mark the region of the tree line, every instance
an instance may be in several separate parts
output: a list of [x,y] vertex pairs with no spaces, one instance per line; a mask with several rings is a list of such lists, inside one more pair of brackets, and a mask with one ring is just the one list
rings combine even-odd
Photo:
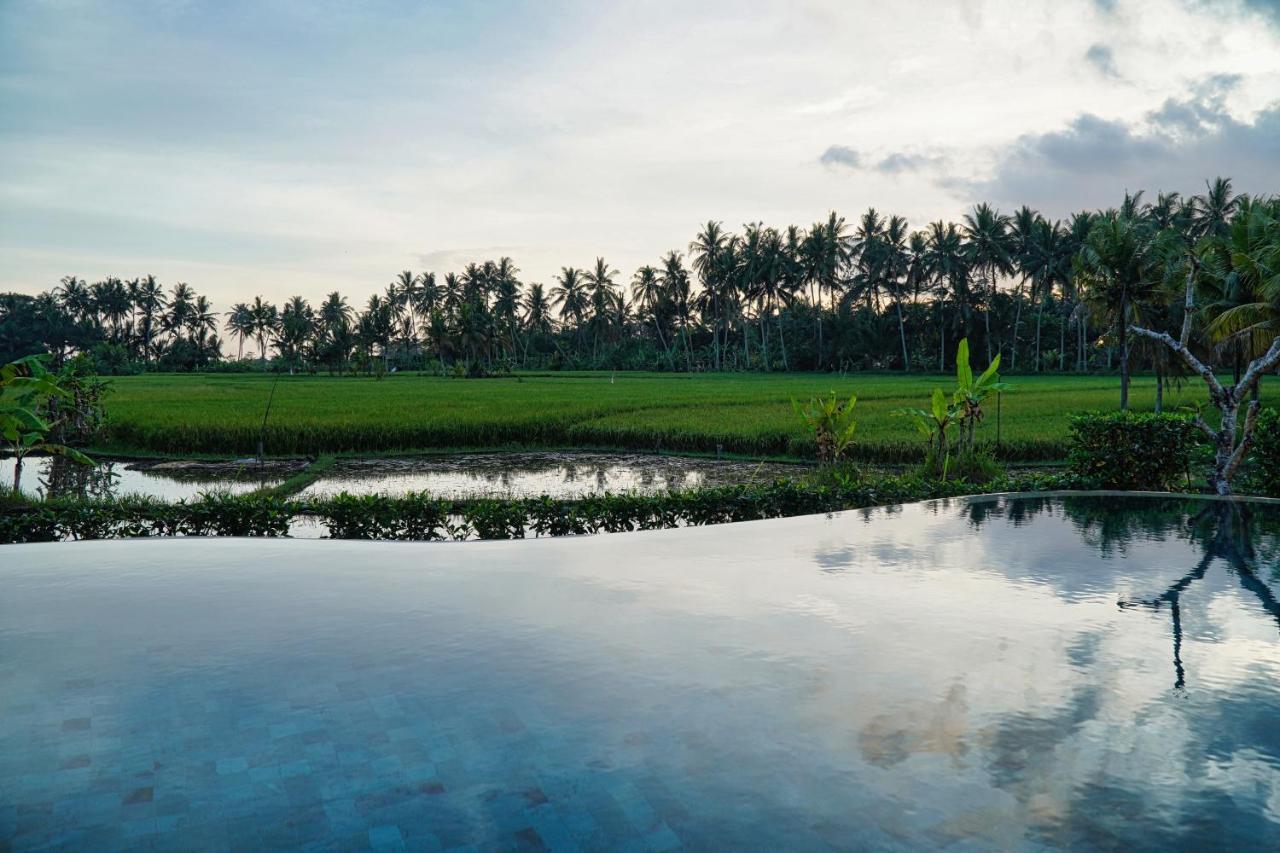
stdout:
[[93,354],[105,371],[279,368],[332,371],[414,369],[477,375],[508,369],[794,370],[947,370],[957,341],[966,338],[990,360],[1000,353],[1005,372],[1119,370],[1125,391],[1132,369],[1154,370],[1163,385],[1183,375],[1184,365],[1152,340],[1127,334],[1129,323],[1172,329],[1183,320],[1182,279],[1191,264],[1197,290],[1194,345],[1238,370],[1280,333],[1280,199],[1236,194],[1229,179],[1218,178],[1197,195],[1126,193],[1118,207],[1052,220],[1025,206],[1008,215],[985,203],[975,205],[959,223],[938,221],[914,232],[903,217],[868,210],[852,224],[835,213],[807,228],[748,223],[736,234],[712,220],[689,243],[634,271],[629,280],[600,257],[588,268],[564,267],[551,283],[523,282],[511,258],[477,262],[445,274],[403,272],[359,307],[336,291],[314,306],[298,295],[279,306],[258,297],[219,313],[185,282],[165,290],[151,275],[126,281],[112,276],[91,284],[73,275],[39,296],[0,295],[0,351],[15,357],[43,350],[58,360],[77,352]]

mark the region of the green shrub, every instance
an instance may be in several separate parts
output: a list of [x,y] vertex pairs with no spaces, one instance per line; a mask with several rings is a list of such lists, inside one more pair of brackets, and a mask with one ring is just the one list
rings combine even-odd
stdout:
[[1069,453],[1070,474],[1079,482],[1097,488],[1129,490],[1178,491],[1190,488],[1190,469],[1193,455],[1200,441],[1200,432],[1186,415],[1116,412],[1073,415],[1069,417],[1070,448]]
[[1248,490],[1254,493],[1274,497],[1280,497],[1280,411],[1273,409],[1264,409],[1259,414],[1254,433],[1254,444],[1249,461],[1249,468],[1246,483]]

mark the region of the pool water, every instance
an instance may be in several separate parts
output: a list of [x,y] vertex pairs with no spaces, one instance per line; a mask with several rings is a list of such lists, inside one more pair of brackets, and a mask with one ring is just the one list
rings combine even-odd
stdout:
[[221,540],[167,540],[4,546],[0,560],[0,848],[131,849],[555,849],[1275,849],[1280,846],[1280,506],[1135,496],[970,499],[762,522],[572,539],[444,544]]

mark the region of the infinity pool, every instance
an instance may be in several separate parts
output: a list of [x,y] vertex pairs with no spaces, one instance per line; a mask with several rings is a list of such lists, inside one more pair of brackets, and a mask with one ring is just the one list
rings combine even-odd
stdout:
[[241,849],[309,845],[313,849],[942,849],[1277,849],[1280,840],[1280,506],[1131,496],[957,500],[822,517],[558,540],[437,544],[173,539],[0,547],[0,849]]

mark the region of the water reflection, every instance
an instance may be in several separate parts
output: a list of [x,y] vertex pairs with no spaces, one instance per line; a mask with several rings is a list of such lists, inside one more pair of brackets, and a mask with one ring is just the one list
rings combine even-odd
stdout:
[[808,470],[803,466],[781,463],[765,463],[626,453],[557,452],[512,452],[419,457],[340,460],[301,494],[305,497],[331,495],[344,491],[354,494],[403,494],[410,491],[425,491],[440,497],[465,497],[486,495],[576,497],[607,492],[656,492],[666,490],[755,482],[794,477]]
[[[306,462],[276,462],[266,471],[251,463],[216,463],[166,462],[109,459],[97,459],[93,466],[80,465],[61,457],[27,457],[19,484],[23,493],[34,498],[57,497],[74,497],[82,499],[99,499],[129,495],[141,495],[170,501],[196,498],[202,493],[215,491],[239,494],[282,482],[290,471],[302,467]],[[13,481],[15,460],[0,458],[0,488],[11,488]]]
[[957,500],[837,515],[565,540],[439,546],[392,543],[218,540],[6,547],[0,566],[0,705],[0,788],[14,807],[0,818],[20,849],[48,842],[101,850],[143,787],[179,821],[130,824],[136,844],[214,846],[354,846],[396,830],[407,847],[789,849],[1280,849],[1280,644],[1275,606],[1280,507],[1195,500],[1073,497]]

